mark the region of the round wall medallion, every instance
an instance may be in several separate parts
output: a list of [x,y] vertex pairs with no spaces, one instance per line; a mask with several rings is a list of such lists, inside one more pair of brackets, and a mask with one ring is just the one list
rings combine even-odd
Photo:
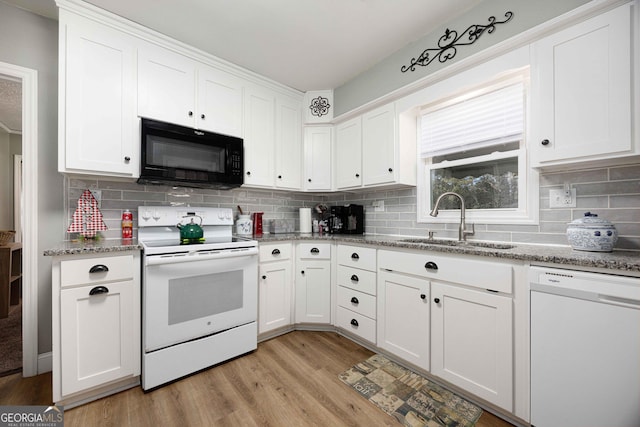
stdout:
[[331,106],[328,102],[328,98],[323,98],[322,96],[318,96],[318,97],[311,100],[311,104],[309,108],[311,109],[311,114],[318,117],[322,117],[323,115],[327,115]]

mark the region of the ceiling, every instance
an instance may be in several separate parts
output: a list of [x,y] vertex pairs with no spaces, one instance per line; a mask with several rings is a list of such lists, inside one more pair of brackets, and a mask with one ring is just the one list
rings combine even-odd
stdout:
[[[398,50],[426,35],[444,23],[450,21],[481,2],[481,0],[201,0],[83,0],[116,14],[295,89],[302,91],[333,89],[342,85]],[[57,19],[57,10],[54,0],[0,0],[4,2],[49,18]]]
[[[458,16],[483,0],[198,0],[84,0],[90,3],[291,87],[302,91],[332,89],[340,86],[408,44],[428,34],[436,27]],[[57,13],[54,0],[1,0],[41,15],[56,18]]]

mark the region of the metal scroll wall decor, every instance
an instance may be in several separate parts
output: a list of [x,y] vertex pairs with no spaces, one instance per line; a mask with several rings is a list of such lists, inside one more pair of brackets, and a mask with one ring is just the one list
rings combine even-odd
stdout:
[[401,72],[414,71],[416,66],[427,66],[437,58],[439,62],[443,63],[455,57],[458,47],[470,45],[476,42],[485,32],[492,33],[495,29],[496,25],[509,22],[513,16],[513,12],[507,11],[504,15],[506,19],[498,22],[494,16],[489,16],[487,25],[478,24],[469,26],[465,31],[460,34],[454,30],[447,29],[444,35],[439,38],[437,48],[429,48],[423,51],[418,58],[412,58],[410,64],[401,66]]
[[310,104],[311,114],[318,117],[322,117],[323,115],[327,115],[331,106],[328,101],[328,98],[323,98],[321,95],[316,98],[312,99]]

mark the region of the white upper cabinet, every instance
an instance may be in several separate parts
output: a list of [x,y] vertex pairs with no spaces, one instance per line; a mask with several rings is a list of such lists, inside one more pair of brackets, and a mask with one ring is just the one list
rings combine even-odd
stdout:
[[245,89],[244,132],[244,165],[245,169],[244,184],[250,186],[273,187],[274,183],[275,159],[274,153],[275,149],[275,96],[267,90],[254,86],[250,86]]
[[391,183],[395,180],[396,153],[397,127],[396,129],[395,110],[393,103],[382,107],[367,113],[362,116],[363,162],[363,182],[365,186],[371,185]]
[[184,56],[156,46],[146,44],[139,50],[138,61],[138,112],[139,116],[190,127],[194,127],[194,117],[196,113],[195,96],[196,62]]
[[304,128],[304,172],[303,179],[304,189],[308,191],[330,191],[332,187],[331,161],[332,157],[332,126],[315,126]]
[[416,186],[416,120],[414,116],[397,115],[394,103],[390,103],[348,121],[336,125],[336,189],[344,189],[361,187],[400,186]]
[[540,40],[532,45],[532,76],[531,147],[534,166],[543,166],[590,160],[599,160],[632,154],[638,150],[632,138],[632,73],[631,26],[630,3]]
[[190,127],[241,137],[242,133],[242,81],[229,74],[158,46],[144,44],[138,54],[138,112],[140,116]]
[[198,105],[198,114],[196,118],[196,127],[202,129],[242,138],[243,81],[225,72],[208,67],[199,67],[198,72],[198,89],[197,93]]
[[301,190],[302,158],[302,119],[301,102],[268,89],[254,85],[248,85],[244,91],[244,125],[245,169],[244,184],[248,186],[276,188],[295,190]]
[[336,147],[335,151],[336,159],[336,185],[337,189],[360,187],[362,183],[362,118],[358,117],[336,126]]
[[281,96],[276,96],[276,102],[275,153],[276,157],[275,164],[275,188],[301,190],[302,164],[302,127],[301,123],[302,119],[301,102],[286,98]]
[[123,33],[61,9],[59,21],[60,35],[59,81],[60,85],[59,108],[59,172],[112,176],[137,177],[139,173],[139,139],[137,121],[135,113],[135,39]]

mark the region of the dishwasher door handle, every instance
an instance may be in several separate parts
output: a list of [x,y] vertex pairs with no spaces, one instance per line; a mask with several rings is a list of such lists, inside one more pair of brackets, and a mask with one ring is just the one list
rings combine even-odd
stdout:
[[623,307],[635,309],[640,309],[640,301],[630,299],[611,296],[607,295],[603,295],[599,294],[598,297],[598,301],[605,303]]

